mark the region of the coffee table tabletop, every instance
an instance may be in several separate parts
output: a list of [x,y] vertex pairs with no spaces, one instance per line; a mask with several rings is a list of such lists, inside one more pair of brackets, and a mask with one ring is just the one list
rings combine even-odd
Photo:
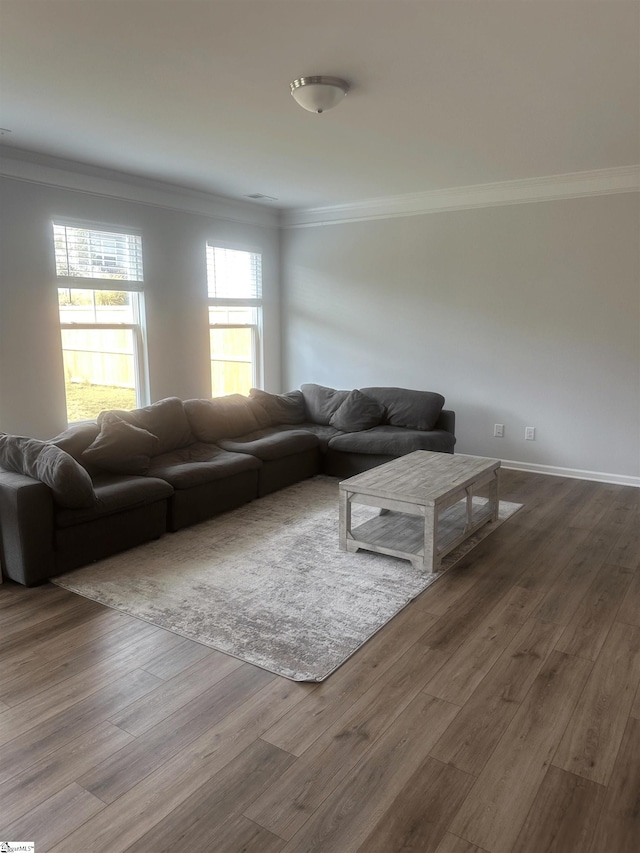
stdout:
[[[339,484],[340,500],[340,549],[354,552],[361,548],[410,560],[416,568],[438,571],[442,557],[471,535],[483,525],[498,520],[500,460],[458,454],[454,455],[427,451],[415,451],[343,481]],[[351,523],[351,507],[354,503],[377,507],[382,511],[380,515],[353,529]],[[479,489],[487,491],[487,497],[480,501],[474,499]]]

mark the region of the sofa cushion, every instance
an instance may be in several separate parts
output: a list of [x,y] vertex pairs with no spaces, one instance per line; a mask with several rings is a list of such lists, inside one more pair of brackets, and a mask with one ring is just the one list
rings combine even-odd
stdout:
[[[182,401],[176,397],[171,397],[159,401],[149,406],[128,411],[114,410],[113,413],[123,420],[145,430],[158,437],[159,443],[156,453],[162,453],[184,447],[192,442],[193,438]],[[102,421],[110,412],[102,412],[98,417],[98,426],[102,427]]]
[[159,438],[148,431],[121,419],[113,411],[102,416],[99,434],[89,447],[82,453],[81,461],[93,467],[116,473],[131,474],[145,474],[149,467],[151,457],[156,453],[159,445]]
[[159,479],[125,475],[103,474],[94,478],[96,502],[92,508],[72,509],[61,509],[56,513],[55,520],[56,527],[70,527],[106,516],[155,503],[155,502],[168,499],[173,493],[173,488],[167,483]]
[[274,426],[282,424],[298,424],[305,421],[305,405],[302,391],[294,391],[284,394],[272,394],[256,388],[250,388],[250,398],[260,405],[265,411],[269,418],[269,423],[265,426]]
[[432,430],[445,403],[445,398],[438,393],[391,387],[372,387],[360,389],[364,394],[377,400],[385,407],[386,412],[384,422],[390,425],[420,430]]
[[456,440],[451,433],[443,430],[414,430],[406,428],[389,426],[379,426],[365,431],[342,434],[329,440],[329,448],[336,451],[367,454],[383,455],[396,457],[418,450],[425,450],[445,452],[452,452]]
[[98,435],[100,431],[96,421],[88,421],[70,425],[66,430],[49,441],[54,444],[66,452],[82,465],[81,458],[82,454]]
[[338,390],[315,384],[310,383],[301,385],[301,390],[304,398],[306,415],[306,419],[314,423],[325,425],[329,425],[331,418],[350,393],[346,390]]
[[299,425],[280,425],[279,430],[303,430],[309,432],[318,438],[320,450],[324,453],[327,449],[329,440],[336,436],[345,434],[333,426],[316,424],[308,422],[305,422]]
[[339,407],[330,418],[330,425],[345,432],[354,432],[369,429],[380,424],[385,414],[385,408],[380,402],[358,390],[354,388],[347,396]]
[[184,406],[193,434],[199,442],[214,443],[221,438],[233,438],[266,427],[270,421],[263,407],[239,393],[226,396],[210,399],[192,399],[185,401]]
[[87,471],[70,455],[54,444],[30,438],[3,434],[0,438],[0,468],[28,476],[45,484],[52,490],[55,502],[63,507],[77,508],[93,506],[96,502],[96,497],[91,479]]
[[273,428],[269,430],[263,430],[233,439],[223,439],[218,442],[223,449],[234,452],[250,454],[264,461],[279,459],[300,453],[319,446],[318,438],[310,432],[296,429],[286,430]]
[[264,429],[272,426],[272,419],[271,414],[267,411],[259,400],[250,397],[245,399],[247,399],[249,408],[253,412],[260,429]]
[[197,442],[188,447],[152,458],[148,475],[164,480],[178,490],[183,490],[231,477],[240,472],[261,468],[260,460],[248,455],[228,452],[215,445]]

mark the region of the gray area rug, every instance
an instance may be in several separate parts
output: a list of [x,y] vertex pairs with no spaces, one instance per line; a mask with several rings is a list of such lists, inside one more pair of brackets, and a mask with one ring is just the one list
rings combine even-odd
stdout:
[[[214,519],[53,579],[57,585],[296,681],[322,681],[405,606],[441,575],[418,571],[408,561],[363,551],[352,554],[338,550],[338,479],[319,476],[252,502]],[[444,572],[521,507],[501,501],[499,522],[487,525],[442,561]],[[379,511],[354,505],[353,520],[365,522]]]

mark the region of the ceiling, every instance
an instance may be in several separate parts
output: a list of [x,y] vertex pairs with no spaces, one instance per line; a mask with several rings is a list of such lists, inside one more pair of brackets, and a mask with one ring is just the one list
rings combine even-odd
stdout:
[[[617,0],[243,0],[0,0],[0,126],[12,130],[1,141],[10,146],[117,170],[234,198],[260,193],[278,198],[269,205],[280,208],[305,208],[461,186],[629,165],[640,161],[640,3]],[[290,80],[315,73],[337,76],[350,80],[353,89],[337,108],[320,116],[303,111],[289,95]]]

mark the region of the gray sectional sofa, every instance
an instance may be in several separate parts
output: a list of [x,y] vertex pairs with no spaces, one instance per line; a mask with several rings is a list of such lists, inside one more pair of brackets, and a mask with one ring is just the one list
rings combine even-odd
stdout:
[[188,526],[319,473],[345,478],[417,449],[453,452],[455,441],[455,414],[443,409],[444,398],[436,393],[397,388],[375,387],[343,391],[309,383],[287,394],[275,395],[253,388],[249,396],[233,395],[223,398],[186,400],[167,398],[142,409],[104,412],[95,421],[79,423],[47,442],[0,433],[0,560],[4,576],[31,587],[51,577]]

